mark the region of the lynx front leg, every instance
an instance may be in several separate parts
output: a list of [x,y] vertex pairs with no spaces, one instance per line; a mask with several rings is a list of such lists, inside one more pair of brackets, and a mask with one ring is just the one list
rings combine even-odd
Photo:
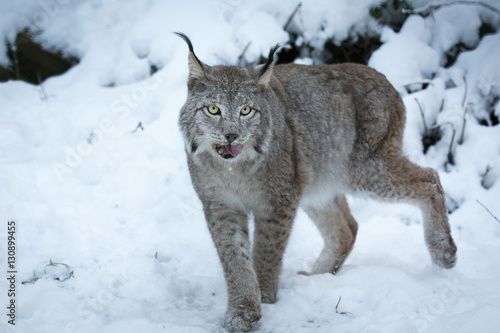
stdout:
[[276,295],[279,284],[279,277],[282,265],[282,258],[287,244],[296,210],[296,208],[287,208],[286,210],[274,213],[267,217],[255,216],[255,227],[253,257],[255,270],[257,274],[263,303],[274,303],[276,300]]
[[208,226],[219,255],[224,271],[228,293],[228,306],[225,318],[224,325],[226,329],[232,332],[237,331],[242,331],[246,332],[252,329],[261,317],[260,310],[260,292],[256,275],[254,271],[251,258],[247,224],[247,217],[245,213],[220,204],[210,204],[205,207],[205,213]]

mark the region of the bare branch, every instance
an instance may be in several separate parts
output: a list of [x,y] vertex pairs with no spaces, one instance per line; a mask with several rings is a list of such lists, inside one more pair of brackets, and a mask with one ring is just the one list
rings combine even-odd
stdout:
[[349,317],[352,317],[352,313],[348,312],[339,312],[338,309],[339,305],[341,301],[341,296],[339,296],[339,299],[336,305],[335,310],[337,314],[346,315]]
[[450,144],[448,154],[447,156],[448,162],[449,163],[453,165],[455,165],[455,163],[453,153],[453,144],[456,132],[454,128],[453,127],[452,137],[450,141]]
[[500,221],[496,216],[492,214],[490,210],[483,204],[478,200],[475,201],[482,206],[499,224],[500,222]]
[[458,144],[463,144],[464,140],[464,136],[466,124],[467,116],[468,111],[472,104],[470,103],[464,108],[463,119],[463,124],[461,133],[460,137],[458,141]]
[[447,157],[448,161],[449,164],[454,165],[455,165],[455,163],[453,153],[453,145],[456,132],[455,127],[452,123],[448,122],[444,123],[439,126],[447,125],[450,125],[452,128],[452,135],[450,143]]
[[454,1],[449,3],[437,4],[430,4],[426,6],[420,8],[414,9],[402,9],[402,12],[406,14],[417,14],[423,17],[427,17],[433,14],[437,10],[441,8],[446,7],[457,5],[472,5],[481,6],[490,10],[499,15],[500,15],[500,10],[486,3],[478,1]]
[[425,118],[423,108],[418,99],[416,97],[415,100],[418,106],[423,120],[424,130],[424,135],[427,135],[428,133],[428,129]]
[[488,173],[492,170],[492,167],[489,165],[487,165],[485,172],[481,175],[482,177],[481,184],[483,188],[488,189],[493,185],[493,183],[489,183],[487,180]]
[[466,106],[465,105],[468,89],[468,85],[467,83],[466,76],[463,77],[464,82],[464,86],[465,86],[463,98],[462,103],[462,107]]
[[425,80],[424,78],[424,80],[413,82],[406,83],[403,87],[407,90],[411,88],[412,86],[421,85],[422,85],[422,89],[424,89],[429,85],[433,85],[433,82],[430,80]]
[[42,101],[44,101],[48,99],[48,97],[45,90],[42,79],[41,75],[38,71],[37,75],[37,79],[39,84],[40,92],[40,97]]
[[251,42],[248,42],[247,44],[242,51],[242,52],[238,58],[238,64],[240,67],[243,60],[245,54],[247,50],[251,44]]
[[139,122],[135,129],[131,132],[134,133],[136,133],[139,129],[143,131],[144,131],[144,126],[143,128],[142,122]]
[[283,28],[283,30],[285,30],[286,31],[291,22],[301,6],[302,6],[302,3],[298,3],[298,4],[288,19]]
[[466,76],[463,77],[464,83],[464,93],[462,101],[462,106],[464,110],[463,115],[463,123],[460,137],[459,138],[457,143],[460,145],[462,145],[464,140],[464,135],[466,124],[466,117],[470,104],[465,107],[465,103],[467,99],[468,86],[466,78]]

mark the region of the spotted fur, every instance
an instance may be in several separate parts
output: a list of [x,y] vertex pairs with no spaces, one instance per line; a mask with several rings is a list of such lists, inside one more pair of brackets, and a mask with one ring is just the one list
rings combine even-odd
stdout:
[[[455,265],[456,247],[450,234],[442,188],[436,171],[419,167],[402,155],[402,137],[405,120],[405,109],[400,96],[383,75],[366,66],[354,64],[307,66],[293,64],[274,66],[272,59],[275,49],[270,51],[270,61],[264,66],[249,69],[229,66],[207,66],[198,59],[187,36],[179,34],[189,45],[189,72],[187,100],[180,113],[179,124],[185,141],[187,161],[193,185],[203,205],[206,220],[223,267],[228,290],[228,307],[224,324],[229,331],[249,331],[261,319],[260,303],[275,303],[283,255],[299,204],[319,228],[325,243],[324,248],[309,274],[336,273],[352,249],[358,228],[345,199],[346,194],[360,194],[380,200],[412,203],[422,208],[425,239],[432,261],[441,267],[450,268]],[[221,156],[217,147],[228,144],[228,135],[244,148],[238,156]],[[255,227],[253,248],[249,241],[248,219],[251,213],[255,218]],[[219,115],[208,114],[205,109],[210,105],[215,105],[221,110]],[[252,113],[245,117],[239,112],[243,106],[252,107]]]

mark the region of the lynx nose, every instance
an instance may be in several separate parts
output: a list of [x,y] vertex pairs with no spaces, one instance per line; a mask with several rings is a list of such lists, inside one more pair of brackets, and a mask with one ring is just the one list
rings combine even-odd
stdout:
[[238,135],[236,134],[226,134],[225,137],[227,140],[229,144],[230,144],[237,139]]

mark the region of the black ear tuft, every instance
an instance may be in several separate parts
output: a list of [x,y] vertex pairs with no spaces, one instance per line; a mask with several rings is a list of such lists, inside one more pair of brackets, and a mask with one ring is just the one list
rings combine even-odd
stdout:
[[193,52],[193,47],[191,42],[188,36],[185,34],[181,32],[172,32],[177,35],[185,41],[188,45],[190,51]]
[[194,53],[193,45],[192,44],[188,36],[181,32],[172,32],[177,35],[184,40],[187,44],[190,52]]
[[205,71],[208,67],[201,62],[194,53],[194,49],[192,44],[188,36],[183,33],[179,32],[173,32],[177,35],[184,40],[187,44],[189,48],[188,62],[189,70],[188,88],[191,89],[194,85],[195,81],[200,81],[206,80]]
[[189,50],[190,53],[192,53],[197,62],[201,65],[202,64],[200,60],[197,57],[194,52],[194,49],[192,43],[187,35],[181,32],[172,32],[177,35],[181,38],[187,43]]
[[279,49],[280,46],[279,43],[270,49],[267,62],[265,64],[260,70],[259,73],[259,77],[263,75],[269,68],[273,62],[274,60],[274,56],[275,52]]
[[271,81],[273,71],[274,55],[277,50],[280,46],[281,45],[277,44],[270,50],[267,62],[263,65],[258,67],[257,76],[257,82],[256,84],[262,92],[266,92],[267,89],[269,85],[270,79]]

